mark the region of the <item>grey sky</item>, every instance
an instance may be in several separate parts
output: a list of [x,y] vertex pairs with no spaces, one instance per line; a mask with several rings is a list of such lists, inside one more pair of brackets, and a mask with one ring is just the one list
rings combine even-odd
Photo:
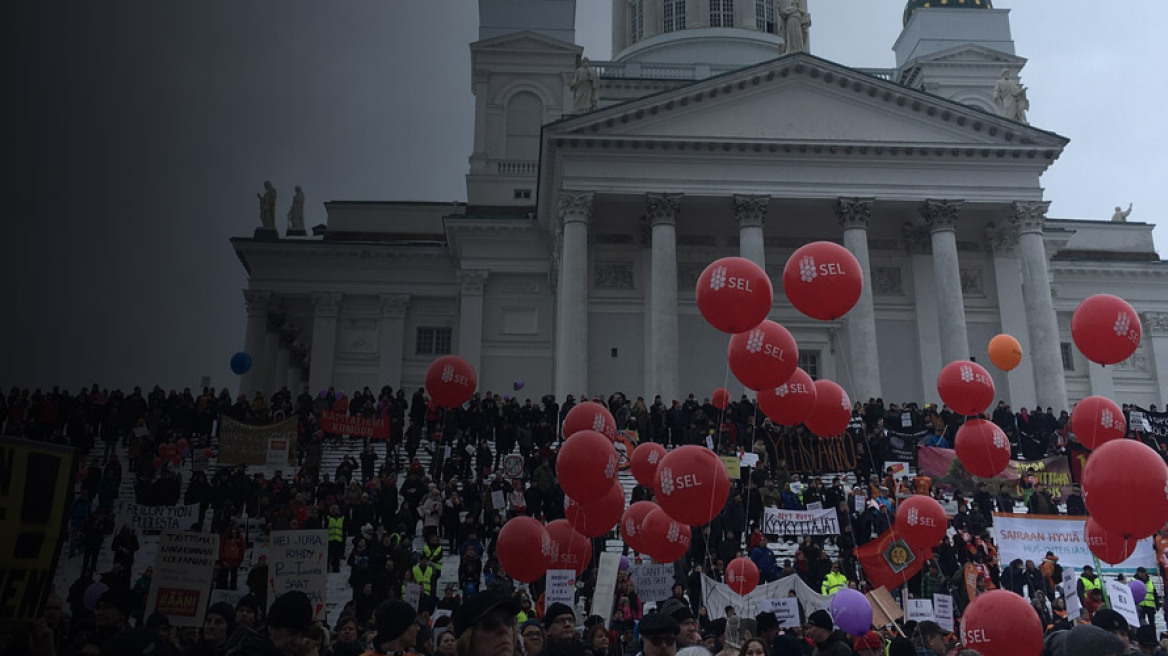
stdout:
[[[11,97],[19,118],[7,127],[15,178],[9,178],[10,214],[3,223],[0,256],[9,291],[0,325],[0,385],[134,385],[194,386],[204,373],[218,386],[238,384],[226,362],[243,345],[243,273],[227,239],[249,234],[257,224],[257,193],[267,178],[279,189],[278,222],[282,229],[293,185],[305,187],[309,226],[323,221],[325,200],[462,200],[473,129],[468,45],[477,36],[477,4],[468,0],[314,2],[263,0],[245,2],[165,3],[137,0],[112,3],[69,3],[68,9],[38,6],[11,18],[17,92]],[[1132,220],[1155,222],[1168,215],[1166,129],[1158,115],[1168,103],[1168,46],[1159,31],[1168,21],[1168,3],[1135,0],[1095,5],[1054,0],[999,0],[998,7],[1010,8],[1017,53],[1030,59],[1021,79],[1030,89],[1032,124],[1071,137],[1071,145],[1043,180],[1055,217],[1107,219],[1115,205],[1135,202]],[[895,0],[811,0],[813,54],[862,68],[890,66],[904,2]],[[609,0],[578,0],[577,40],[596,61],[610,58]],[[1157,243],[1167,253],[1168,235],[1157,233]]]

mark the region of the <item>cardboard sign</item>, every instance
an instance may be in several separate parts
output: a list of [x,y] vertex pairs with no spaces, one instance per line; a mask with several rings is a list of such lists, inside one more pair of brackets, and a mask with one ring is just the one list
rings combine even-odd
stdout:
[[1063,570],[1062,576],[1062,580],[1059,585],[1064,597],[1068,618],[1073,620],[1078,618],[1082,609],[1082,605],[1077,596],[1077,581],[1078,577],[1073,567],[1068,567]]
[[930,621],[934,620],[934,612],[932,600],[926,599],[906,599],[906,614],[907,620],[920,622],[928,620]]
[[1127,584],[1112,580],[1105,580],[1106,591],[1111,608],[1121,615],[1133,626],[1139,626],[1140,622],[1136,603]]
[[674,583],[674,568],[672,564],[635,565],[632,569],[631,578],[636,587],[637,593],[642,599],[663,600],[669,597]]
[[794,598],[775,599],[774,612],[779,622],[780,628],[797,628],[801,625],[799,614],[798,599]]
[[720,459],[726,469],[728,476],[731,480],[740,479],[741,477],[740,459],[736,456],[720,456]]
[[127,525],[136,531],[155,533],[163,531],[188,531],[197,523],[199,506],[195,504],[170,506],[148,506],[126,501],[119,501],[116,514],[118,525]]
[[496,490],[491,492],[492,508],[495,510],[501,510],[506,508],[505,495],[503,491],[499,490]]
[[620,562],[620,555],[613,553],[605,552],[600,554],[595,591],[589,615],[597,615],[603,618],[605,627],[610,626],[613,607],[615,601],[614,594]]
[[933,594],[933,609],[934,621],[944,629],[951,632],[955,630],[953,611],[953,599],[951,595]]
[[886,588],[882,586],[866,594],[871,604],[873,613],[872,626],[882,627],[893,623],[903,617],[903,612]]
[[840,531],[838,516],[834,509],[802,510],[788,510],[773,508],[764,508],[764,514],[763,533],[769,535],[838,535]]
[[419,607],[421,600],[421,594],[422,592],[421,585],[416,583],[405,583],[405,592],[403,596],[403,600],[412,607],[416,609]]
[[215,535],[187,532],[162,532],[153,565],[154,569],[151,588],[146,602],[146,616],[156,611],[166,615],[174,626],[202,626],[210,594],[209,585],[218,557],[219,537]]
[[545,607],[549,607],[556,603],[562,603],[572,608],[575,608],[575,595],[576,571],[569,569],[549,569],[546,574]]
[[753,453],[744,453],[740,459],[740,467],[756,467],[758,464],[760,459],[759,454]]
[[297,589],[307,594],[313,606],[314,620],[324,618],[327,586],[327,530],[272,531],[269,544],[270,580],[269,606],[277,596]]

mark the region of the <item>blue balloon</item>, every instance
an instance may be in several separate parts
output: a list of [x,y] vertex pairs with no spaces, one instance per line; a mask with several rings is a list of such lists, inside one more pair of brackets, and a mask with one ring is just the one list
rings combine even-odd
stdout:
[[230,363],[230,367],[233,373],[240,375],[244,374],[250,370],[252,366],[252,358],[247,352],[236,352],[231,358]]

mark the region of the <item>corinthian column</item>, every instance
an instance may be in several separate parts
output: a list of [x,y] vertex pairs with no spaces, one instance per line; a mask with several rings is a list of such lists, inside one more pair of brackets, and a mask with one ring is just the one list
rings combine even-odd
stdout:
[[740,256],[752,261],[765,271],[765,255],[764,224],[770,201],[770,196],[756,196],[736,195],[734,198],[735,216],[739,230]]
[[[992,254],[1001,330],[1018,340],[1027,359],[1033,359],[1027,325],[1025,302],[1019,293],[1022,288],[1021,268],[1018,256],[1018,233],[1014,226],[1009,224],[1002,225],[990,224],[986,230],[986,239]],[[1033,367],[1021,365],[1006,373],[1009,389],[1009,404],[1015,408],[1035,406],[1036,397]],[[999,393],[998,398],[1002,399],[1006,395]]]
[[[266,384],[267,371],[261,371],[264,366],[268,316],[272,302],[272,292],[265,290],[250,290],[244,290],[247,319],[244,350],[252,359],[252,367],[241,376],[239,393],[246,395],[249,400],[253,397],[254,393]],[[266,394],[270,390],[264,390]]]
[[333,383],[333,370],[335,358],[337,321],[343,294],[336,292],[318,292],[311,295],[314,311],[313,330],[310,369],[310,387],[313,393],[328,389]]
[[1143,314],[1141,320],[1144,333],[1144,339],[1150,339],[1152,348],[1157,383],[1158,399],[1162,402],[1168,399],[1168,313],[1159,313],[1149,312]]
[[852,388],[852,398],[862,402],[870,398],[882,398],[878,355],[869,252],[867,239],[874,199],[866,198],[838,198],[836,205],[836,213],[843,232],[843,244],[859,261],[863,277],[862,294],[855,306],[847,314],[845,319]]
[[564,193],[559,196],[560,243],[559,270],[557,274],[559,287],[556,332],[555,393],[561,401],[569,394],[588,389],[588,293],[587,289],[588,253],[588,229],[593,203],[593,193]]
[[482,380],[481,358],[483,327],[483,294],[489,272],[485,270],[460,270],[455,274],[460,285],[459,308],[459,330],[458,351],[460,356],[468,361]]
[[1051,406],[1056,412],[1068,408],[1066,387],[1060,349],[1060,334],[1051,296],[1048,264],[1042,233],[1049,202],[1038,201],[1034,202],[1014,202],[1011,207],[1011,222],[1018,229],[1023,289],[1038,402],[1042,407]]
[[956,201],[927,199],[920,211],[931,232],[931,239],[942,357],[942,366],[956,360],[968,360],[970,355],[961,286],[958,255],[955,232],[960,207],[963,201]]
[[676,244],[676,224],[682,194],[646,194],[646,212],[651,228],[651,271],[649,379],[651,386],[646,396],[661,394],[667,404],[673,399],[681,399],[678,360],[677,269]]
[[933,306],[936,292],[931,253],[931,239],[928,228],[907,222],[903,227],[904,242],[911,264],[920,366],[921,393],[924,400],[937,400],[936,378],[942,366],[939,333],[938,315]]
[[379,344],[378,387],[390,384],[395,390],[401,387],[405,347],[405,320],[411,298],[409,294],[379,294],[379,304],[381,315],[379,330]]

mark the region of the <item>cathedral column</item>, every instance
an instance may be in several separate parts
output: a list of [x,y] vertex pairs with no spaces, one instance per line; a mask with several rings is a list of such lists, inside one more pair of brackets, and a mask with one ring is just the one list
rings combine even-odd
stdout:
[[410,294],[379,294],[379,303],[381,317],[379,328],[379,346],[378,387],[388,385],[396,390],[401,388],[402,372],[405,350],[405,319],[410,301]]
[[858,301],[845,317],[849,370],[851,374],[851,398],[863,402],[870,398],[882,398],[869,252],[867,239],[874,199],[868,198],[838,198],[835,209],[840,224],[843,228],[843,244],[859,261],[863,277],[862,293]]
[[476,373],[481,376],[481,360],[483,325],[483,294],[489,271],[483,270],[460,270],[455,273],[460,286],[459,315],[458,355],[470,363]]
[[311,297],[314,308],[313,330],[310,369],[310,390],[314,394],[333,386],[333,371],[335,358],[337,321],[343,294],[339,292],[313,292]]
[[765,271],[765,252],[764,225],[770,201],[770,196],[758,196],[736,195],[734,199],[735,217],[739,230],[740,256],[753,262]]
[[737,27],[744,29],[757,29],[755,0],[734,0],[734,6],[736,23]]
[[930,230],[936,291],[936,305],[938,314],[942,357],[942,365],[958,360],[968,360],[970,355],[961,286],[958,255],[955,232],[959,210],[963,201],[927,199],[920,211]]
[[564,192],[559,197],[558,206],[561,225],[558,282],[559,287],[556,332],[555,393],[560,402],[569,394],[575,394],[588,389],[588,230],[593,203],[593,194]]
[[269,313],[265,331],[262,361],[256,379],[257,389],[262,390],[267,398],[278,389],[282,379],[277,376],[279,366],[280,346],[279,326],[276,319]]
[[926,401],[938,401],[936,379],[942,365],[942,360],[939,336],[938,315],[935,309],[936,287],[934,279],[931,252],[931,239],[927,228],[906,224],[904,228],[904,240],[911,264],[914,295],[914,303],[919,351],[922,398]]
[[653,384],[647,396],[661,394],[666,404],[675,399],[681,400],[679,369],[677,294],[676,222],[679,212],[682,194],[646,194],[646,212],[651,228],[651,258],[650,339],[649,378]]
[[1146,340],[1150,338],[1154,362],[1158,393],[1157,406],[1162,409],[1168,401],[1168,313],[1162,313],[1147,312],[1140,318]]
[[708,26],[709,14],[709,0],[686,0],[686,29],[693,29],[702,28]]
[[661,0],[644,0],[642,7],[642,30],[643,34],[642,39],[646,39],[661,33],[663,25],[663,21],[661,9]]
[[298,364],[293,364],[289,366],[287,373],[286,385],[294,398],[299,394],[303,385],[303,370]]
[[1042,232],[1049,201],[1013,202],[1011,220],[1018,231],[1022,270],[1023,293],[1027,314],[1038,404],[1052,407],[1056,412],[1068,408],[1066,386],[1060,348],[1060,334],[1051,296],[1049,270]]
[[247,319],[245,334],[244,352],[252,358],[252,367],[240,377],[239,392],[251,399],[256,391],[264,386],[263,375],[259,370],[263,362],[268,315],[272,299],[272,292],[264,290],[250,290],[244,290]]
[[[1032,354],[1027,326],[1025,302],[1018,292],[1022,287],[1021,268],[1017,254],[1018,236],[1017,230],[1011,225],[991,225],[986,228],[986,235],[992,256],[1001,330],[1018,340],[1025,359],[1032,359]],[[1012,408],[1035,407],[1036,397],[1033,367],[1021,365],[1006,373],[1009,387],[1009,402]],[[1005,395],[999,393],[999,400]]]
[[288,372],[290,365],[290,356],[287,349],[277,346],[277,352],[275,368],[273,379],[271,384],[268,388],[273,393],[278,391],[283,386],[287,386]]

